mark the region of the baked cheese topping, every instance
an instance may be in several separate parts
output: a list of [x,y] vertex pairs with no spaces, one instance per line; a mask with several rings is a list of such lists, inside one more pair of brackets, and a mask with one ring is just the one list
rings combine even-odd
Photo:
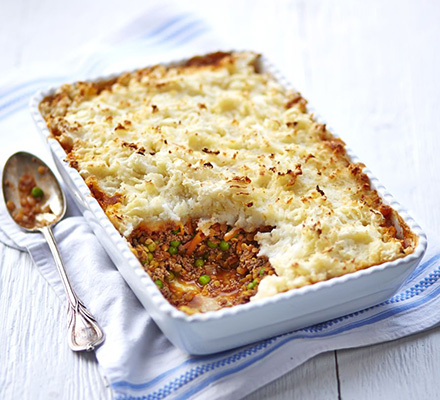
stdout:
[[345,152],[343,142],[335,138],[305,110],[305,102],[298,93],[287,91],[269,75],[257,71],[258,56],[253,53],[220,53],[198,59],[180,67],[155,67],[125,75],[101,88],[84,83],[62,87],[55,97],[42,102],[41,109],[53,134],[64,146],[72,163],[90,186],[94,185],[105,194],[104,208],[112,222],[125,238],[142,222],[153,228],[170,222],[183,223],[190,219],[199,220],[199,229],[208,234],[211,225],[217,222],[251,231],[263,226],[273,227],[271,231],[258,233],[256,237],[260,247],[259,255],[266,255],[277,274],[263,278],[253,300],[341,275],[401,257],[413,251],[415,239],[398,235],[389,220],[398,218],[393,210],[383,204],[362,171],[363,166],[351,164]]

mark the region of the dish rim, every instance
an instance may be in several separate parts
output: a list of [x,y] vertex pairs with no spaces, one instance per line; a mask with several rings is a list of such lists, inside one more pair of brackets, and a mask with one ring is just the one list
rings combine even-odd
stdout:
[[[113,225],[97,201],[92,195],[90,190],[77,170],[72,167],[65,160],[67,155],[59,142],[53,138],[39,109],[39,104],[45,97],[54,93],[62,85],[51,85],[45,89],[39,90],[31,97],[29,105],[31,115],[40,132],[44,137],[52,153],[64,167],[69,176],[81,195],[81,199],[93,214],[113,244],[125,259],[134,273],[138,277],[151,301],[159,311],[174,319],[190,323],[207,322],[245,313],[250,309],[259,309],[271,304],[290,300],[295,297],[325,289],[336,285],[340,285],[386,269],[395,268],[422,258],[426,250],[427,244],[426,234],[405,208],[401,205],[372,173],[368,167],[364,167],[363,171],[368,177],[372,186],[384,201],[394,209],[417,237],[418,242],[413,252],[401,258],[376,265],[337,277],[293,289],[268,297],[246,303],[211,311],[189,315],[171,305],[161,293],[152,279],[142,267],[140,262],[130,250],[128,242]],[[265,56],[261,54],[259,64],[265,73],[272,75],[277,82],[286,89],[295,90],[293,86]],[[91,77],[84,82],[93,82],[109,80],[117,77],[127,72],[132,73],[140,68],[136,69]],[[329,131],[336,138],[340,138],[332,129],[319,115],[312,106],[308,104],[307,109],[308,113],[313,115],[315,121],[319,123],[325,123]],[[155,64],[167,67],[182,65],[192,57],[188,57],[179,60]],[[352,163],[362,162],[345,143],[345,150]],[[147,68],[154,65],[149,65],[141,68]],[[235,53],[239,50],[231,50]]]

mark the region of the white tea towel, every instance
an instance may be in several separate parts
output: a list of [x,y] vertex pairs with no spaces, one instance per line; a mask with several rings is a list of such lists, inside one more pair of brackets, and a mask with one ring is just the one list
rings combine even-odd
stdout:
[[[321,324],[216,355],[192,357],[177,349],[166,339],[137,300],[99,244],[84,218],[78,215],[73,205],[69,201],[69,214],[54,230],[72,285],[106,332],[106,341],[96,352],[98,361],[112,388],[117,399],[239,399],[280,376],[317,354],[329,350],[368,345],[398,338],[435,326],[440,320],[440,248],[431,245],[422,263],[398,294],[391,299],[375,307]],[[221,44],[205,23],[191,14],[180,11],[174,6],[164,5],[147,11],[130,25],[107,38],[91,44],[65,66],[19,71],[5,83],[0,84],[0,127],[2,132],[15,132],[18,136],[17,141],[5,143],[0,150],[0,158],[3,162],[7,155],[17,150],[30,150],[50,163],[47,151],[39,142],[26,107],[30,96],[42,86],[80,79],[87,76],[121,70],[227,47]],[[9,245],[28,250],[36,265],[64,302],[64,293],[48,248],[40,235],[22,233],[10,219],[3,205],[0,211],[0,240]],[[69,75],[63,75],[58,71],[69,71]]]

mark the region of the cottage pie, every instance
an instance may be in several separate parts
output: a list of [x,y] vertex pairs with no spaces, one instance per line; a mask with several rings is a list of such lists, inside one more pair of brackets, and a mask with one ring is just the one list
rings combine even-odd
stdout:
[[181,65],[149,67],[103,82],[80,82],[64,86],[41,102],[40,109],[51,133],[64,148],[71,166],[77,169],[113,224],[127,241],[147,272],[170,303],[188,313],[208,311],[256,300],[396,259],[413,252],[417,239],[393,209],[386,205],[371,187],[362,165],[351,162],[340,139],[336,138],[306,110],[306,102],[299,93],[285,89],[270,75],[259,70],[259,56],[251,52],[218,53],[193,58]]

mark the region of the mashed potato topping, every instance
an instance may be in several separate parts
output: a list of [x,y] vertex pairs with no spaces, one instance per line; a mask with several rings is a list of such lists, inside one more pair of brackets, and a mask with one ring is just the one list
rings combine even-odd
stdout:
[[276,273],[263,279],[253,300],[399,258],[413,251],[415,240],[406,227],[398,235],[392,221],[400,220],[395,212],[383,203],[362,172],[363,165],[351,163],[345,152],[343,141],[335,138],[306,111],[305,101],[298,93],[286,91],[272,76],[258,71],[258,56],[250,52],[238,53],[218,53],[192,59],[185,65],[174,67],[157,66],[121,76],[116,80],[100,84],[82,83],[64,86],[53,96],[42,101],[41,109],[51,131],[64,147],[71,163],[89,184],[114,225],[126,237],[142,223],[155,228],[170,222],[184,223],[190,219],[199,221],[198,229],[207,234],[214,223],[225,223],[249,232],[263,226],[271,226],[271,231],[257,233],[260,254],[267,256]]

